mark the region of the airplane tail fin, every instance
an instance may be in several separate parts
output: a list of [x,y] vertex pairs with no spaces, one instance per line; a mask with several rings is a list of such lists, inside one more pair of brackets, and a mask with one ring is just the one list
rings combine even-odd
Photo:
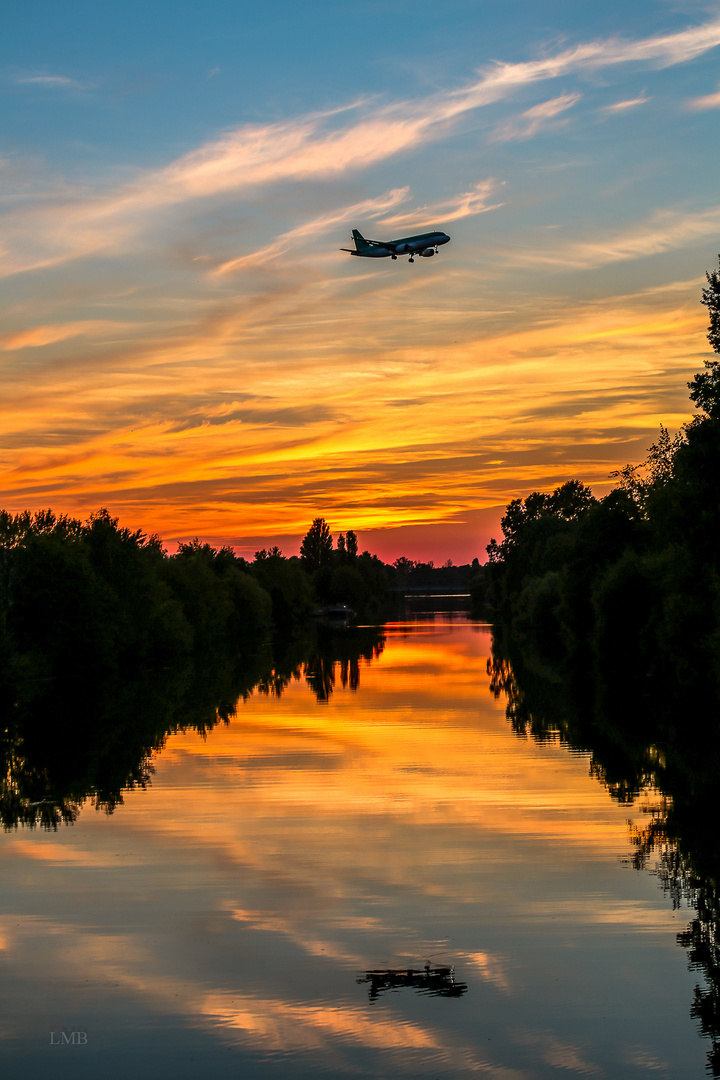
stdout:
[[352,236],[355,243],[356,250],[360,251],[369,248],[370,246],[362,235],[357,229],[352,229]]

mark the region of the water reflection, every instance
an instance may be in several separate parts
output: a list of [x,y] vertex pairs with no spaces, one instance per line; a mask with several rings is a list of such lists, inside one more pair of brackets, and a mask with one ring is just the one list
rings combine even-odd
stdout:
[[417,993],[435,997],[460,997],[466,993],[468,988],[466,983],[455,982],[454,967],[432,967],[428,963],[421,969],[407,968],[399,969],[391,968],[366,972],[363,978],[358,979],[358,983],[369,983],[368,994],[370,1002],[376,1001],[380,994],[389,991],[393,992],[406,988],[413,988]]
[[380,657],[385,644],[385,636],[375,628],[363,627],[353,632],[333,634],[330,629],[318,628],[317,645],[302,667],[307,684],[314,692],[318,702],[328,702],[332,694],[338,677],[343,689],[348,687],[355,692],[360,684],[360,668],[363,661],[368,664]]
[[625,657],[614,670],[601,672],[580,668],[560,670],[498,633],[487,665],[491,693],[506,701],[506,716],[516,735],[542,743],[560,740],[570,751],[590,753],[590,771],[617,802],[631,807],[642,793],[652,796],[644,808],[644,823],[629,823],[630,866],[655,874],[676,911],[684,902],[697,913],[685,930],[677,934],[678,944],[688,951],[689,969],[703,975],[704,985],[696,985],[691,1012],[703,1036],[711,1041],[706,1063],[711,1076],[720,1077],[720,850],[718,846],[718,779],[720,775],[720,731],[717,724],[718,702],[701,686],[694,702],[676,693],[671,682],[655,685]]
[[[41,1080],[106,1080],[251,1076],[255,1080],[363,1077],[548,1080],[558,1075],[689,1080],[703,1074],[702,1046],[686,1013],[693,985],[672,936],[680,924],[647,874],[630,873],[618,862],[632,814],[639,839],[654,816],[612,798],[587,773],[587,758],[560,745],[560,734],[519,740],[505,721],[503,699],[487,692],[488,631],[456,619],[394,624],[349,643],[313,639],[258,658],[252,672],[215,665],[148,675],[138,687],[69,685],[67,695],[38,691],[21,706],[26,718],[41,702],[48,746],[10,716],[15,792],[31,799],[18,764],[39,779],[33,798],[73,797],[80,809],[92,788],[115,809],[110,817],[82,810],[73,829],[10,829],[0,840],[6,872],[0,880],[0,1002],[3,1018],[2,1052],[8,1075]],[[88,1032],[83,1054],[60,1058],[48,1032]],[[659,835],[632,848],[655,865]],[[656,792],[647,799],[668,817]],[[74,706],[79,735],[70,742]]]
[[319,702],[328,703],[337,683],[356,691],[360,683],[361,664],[369,664],[382,653],[385,638],[381,628],[365,627],[343,635],[322,629],[289,645],[275,660],[269,646],[242,664],[210,657],[175,668],[135,672],[133,679],[94,679],[91,675],[69,670],[64,678],[21,683],[19,699],[3,711],[2,780],[0,787],[0,820],[6,830],[23,826],[52,830],[75,823],[86,801],[110,815],[123,803],[128,791],[147,788],[155,771],[154,761],[171,734],[192,730],[205,734],[236,715],[237,705],[254,693],[280,698],[292,683],[304,680]]

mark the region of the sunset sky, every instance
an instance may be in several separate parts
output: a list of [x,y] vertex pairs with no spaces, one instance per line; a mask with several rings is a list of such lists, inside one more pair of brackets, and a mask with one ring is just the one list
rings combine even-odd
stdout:
[[[10,511],[47,507],[84,517],[104,505],[126,525],[159,533],[169,545],[196,536],[249,553],[270,542],[292,555],[314,516],[325,516],[333,532],[355,528],[361,544],[382,557],[480,558],[508,500],[577,477],[603,494],[612,470],[642,459],[662,424],[674,431],[692,415],[685,383],[709,355],[700,290],[720,251],[720,10],[717,3],[653,0],[580,4],[566,0],[419,0],[196,3],[27,0],[6,8],[0,45],[0,267],[3,300],[0,327],[2,505]],[[341,252],[353,226],[380,240],[442,227],[453,239],[434,259],[362,261]]]

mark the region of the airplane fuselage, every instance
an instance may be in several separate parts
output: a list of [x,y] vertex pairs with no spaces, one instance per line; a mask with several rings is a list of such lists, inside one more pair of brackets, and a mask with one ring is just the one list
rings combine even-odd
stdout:
[[416,255],[427,257],[433,256],[439,247],[449,242],[450,238],[446,233],[439,231],[434,231],[401,238],[396,240],[388,241],[382,241],[366,240],[357,230],[353,230],[353,237],[356,246],[355,250],[349,249],[341,249],[355,256],[370,258],[391,258],[396,259],[398,255],[408,255],[411,263]]

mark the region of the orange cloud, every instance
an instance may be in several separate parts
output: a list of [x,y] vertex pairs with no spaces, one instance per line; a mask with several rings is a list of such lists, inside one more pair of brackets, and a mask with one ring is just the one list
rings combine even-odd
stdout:
[[130,523],[171,538],[206,535],[242,543],[242,537],[301,536],[314,516],[323,512],[334,529],[370,530],[449,523],[538,487],[553,487],[572,474],[599,486],[626,460],[640,460],[662,423],[674,430],[690,415],[683,385],[695,369],[704,325],[695,283],[632,297],[616,297],[572,310],[525,307],[523,327],[503,314],[492,321],[472,314],[472,288],[447,269],[442,286],[453,294],[447,325],[426,300],[433,278],[387,300],[380,279],[345,312],[342,305],[343,279],[328,284],[305,281],[296,293],[268,294],[262,306],[240,300],[166,338],[137,325],[134,340],[103,343],[103,332],[85,327],[81,353],[58,340],[47,345],[48,362],[40,368],[7,361],[0,414],[4,435],[3,488],[8,509],[53,505],[58,510],[84,514],[106,504]]
[[103,320],[85,320],[79,322],[51,325],[38,326],[14,333],[0,335],[0,350],[7,351],[40,347],[83,335],[102,335],[110,333],[127,332],[128,324]]

